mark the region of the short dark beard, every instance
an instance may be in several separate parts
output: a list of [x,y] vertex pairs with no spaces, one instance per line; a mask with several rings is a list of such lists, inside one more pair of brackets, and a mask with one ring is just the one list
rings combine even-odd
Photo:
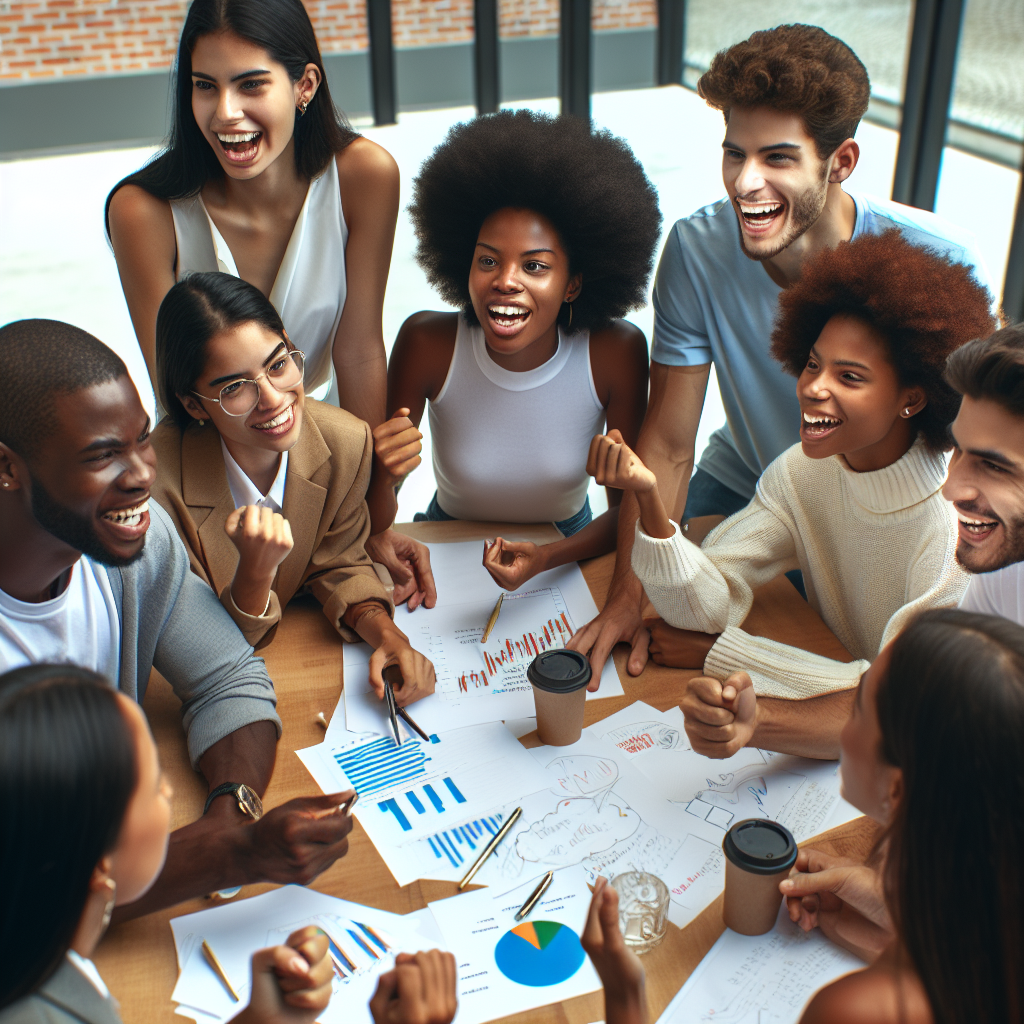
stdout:
[[960,567],[973,574],[981,574],[994,572],[1013,564],[1024,561],[1024,516],[1013,520],[1008,524],[1000,520],[1004,528],[1005,536],[1004,543],[989,564],[980,565],[976,562],[972,563],[971,557],[976,550],[963,542],[957,544],[956,559]]
[[144,543],[134,555],[126,557],[114,555],[104,546],[91,520],[66,507],[49,493],[38,478],[30,474],[32,487],[31,498],[32,515],[44,530],[97,563],[112,567],[123,567],[135,562],[144,553]]
[[[747,249],[741,225],[740,230],[741,249],[748,258],[757,262],[763,262],[773,259],[799,239],[820,217],[826,205],[828,190],[827,162],[822,163],[822,177],[819,187],[806,189],[792,204],[792,226],[790,235],[782,240],[773,251],[762,253],[753,253]],[[737,206],[738,216],[743,217]]]

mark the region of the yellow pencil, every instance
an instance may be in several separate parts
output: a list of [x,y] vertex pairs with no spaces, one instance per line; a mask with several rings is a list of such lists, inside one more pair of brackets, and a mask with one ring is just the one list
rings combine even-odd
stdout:
[[229,979],[218,959],[206,940],[204,939],[202,943],[202,951],[209,964],[215,973],[226,988],[234,1001],[239,1002],[240,998]]
[[491,614],[481,639],[481,643],[486,643],[490,634],[496,623],[502,606],[504,595],[503,591],[499,596],[498,600]]

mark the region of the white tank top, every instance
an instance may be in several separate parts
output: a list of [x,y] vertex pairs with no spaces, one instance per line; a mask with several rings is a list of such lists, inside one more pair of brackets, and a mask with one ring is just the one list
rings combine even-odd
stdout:
[[468,325],[460,315],[453,357],[444,385],[428,410],[438,504],[450,517],[468,520],[525,522],[558,522],[577,514],[584,504],[589,482],[585,467],[591,438],[603,429],[606,413],[598,397],[591,372],[588,332],[560,334],[557,352],[543,365],[527,372],[510,371],[496,364],[489,355],[481,327]]
[[[348,233],[342,212],[336,161],[332,159],[324,173],[311,182],[269,297],[281,317],[292,342],[306,354],[305,385],[307,393],[330,380],[333,342],[347,297],[345,251]],[[195,271],[219,271],[240,277],[230,249],[205,208],[200,196],[171,202],[177,246],[177,279]]]

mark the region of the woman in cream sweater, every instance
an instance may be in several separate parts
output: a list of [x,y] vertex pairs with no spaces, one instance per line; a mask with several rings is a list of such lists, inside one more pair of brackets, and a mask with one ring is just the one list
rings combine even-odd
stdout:
[[[987,292],[974,281],[970,269],[913,245],[894,231],[842,243],[809,261],[799,282],[781,294],[779,319],[772,338],[773,354],[795,375],[802,416],[801,441],[768,466],[749,505],[719,525],[697,548],[666,515],[653,475],[615,433],[594,439],[587,468],[601,484],[636,491],[641,511],[631,563],[657,611],[670,626],[712,635],[678,637],[666,663],[693,668],[695,652],[703,657],[705,675],[724,680],[737,671],[749,672],[757,695],[801,699],[855,686],[870,660],[920,609],[957,605],[969,579],[955,561],[956,532],[952,508],[941,497],[949,430],[959,399],[941,377],[946,357],[966,341],[988,334],[994,326]],[[809,602],[857,661],[844,664],[745,633],[740,627],[749,612],[755,588],[792,569],[802,570]]]

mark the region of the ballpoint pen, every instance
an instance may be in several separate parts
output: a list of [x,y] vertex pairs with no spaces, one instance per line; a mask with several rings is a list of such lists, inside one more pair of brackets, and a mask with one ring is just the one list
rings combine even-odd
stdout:
[[457,888],[461,891],[470,882],[486,860],[495,849],[521,815],[523,808],[517,807],[493,837],[481,853],[468,872],[459,883]]
[[553,870],[549,870],[537,887],[531,894],[515,916],[515,920],[519,921],[526,917],[533,909],[550,886],[553,880]]
[[[385,667],[382,673],[386,688],[390,686],[391,698],[396,714],[401,717],[406,724],[426,742],[430,742],[430,737],[412,718],[404,708],[398,705],[394,698],[394,690],[402,687],[403,681],[399,667],[395,665],[390,665]],[[397,723],[393,722],[396,733],[397,739]]]
[[229,979],[218,959],[206,940],[204,939],[201,946],[204,956],[212,969],[222,983],[228,991],[234,1001],[239,1002],[240,998]]
[[394,734],[396,746],[401,746],[401,739],[397,719],[397,708],[391,681],[385,677],[384,682],[385,699],[387,706],[390,721]]
[[486,643],[497,621],[502,605],[505,594],[504,590],[500,595],[490,616],[481,639],[481,643]]

